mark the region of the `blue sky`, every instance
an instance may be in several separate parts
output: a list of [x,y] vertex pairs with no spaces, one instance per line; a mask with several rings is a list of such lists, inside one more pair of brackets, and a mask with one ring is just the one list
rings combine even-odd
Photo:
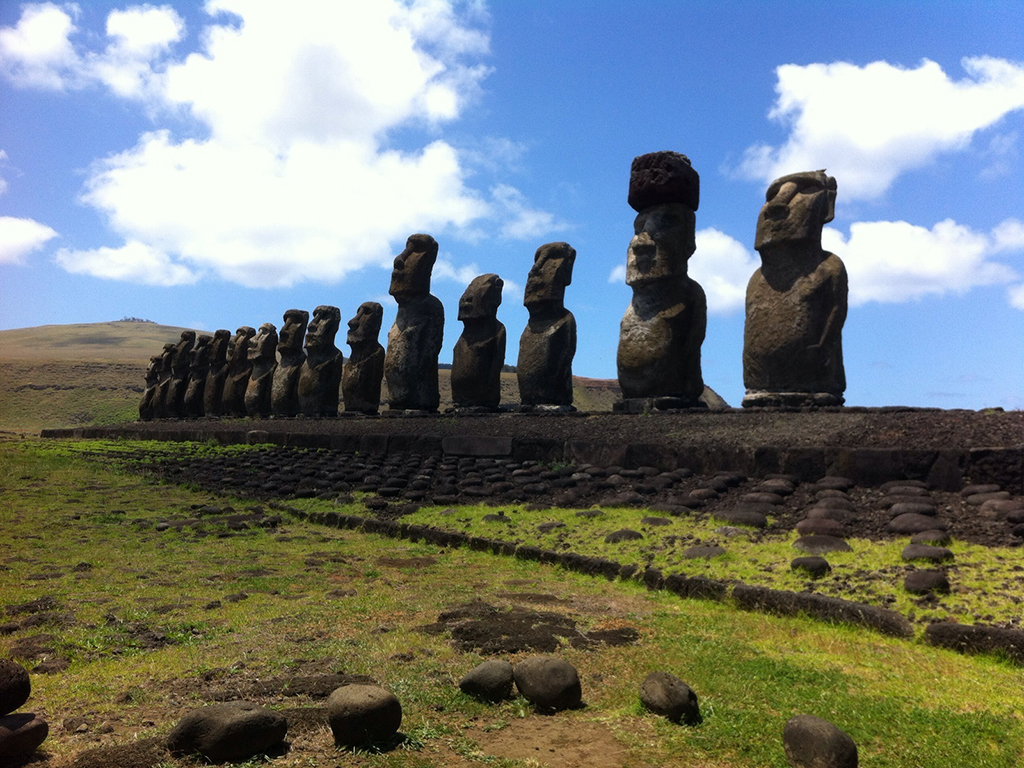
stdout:
[[759,260],[752,246],[757,215],[769,181],[786,173],[824,168],[838,180],[836,214],[823,243],[844,260],[851,278],[850,310],[844,333],[848,404],[1024,408],[1024,13],[1019,2],[569,2],[459,2],[215,0],[146,6],[104,2],[0,4],[0,328],[140,317],[207,330],[280,321],[286,308],[334,304],[349,318],[363,300],[381,300],[389,328],[396,307],[387,295],[391,261],[411,232],[431,232],[442,248],[432,287],[448,311],[443,361],[462,330],[455,318],[458,298],[474,275],[496,271],[506,282],[499,318],[508,328],[510,364],[527,317],[521,294],[537,246],[565,239],[579,252],[566,300],[578,323],[577,375],[614,378],[618,325],[631,296],[621,279],[634,213],[625,202],[632,157],[664,148],[687,153],[702,179],[697,248],[689,269],[708,294],[709,320],[703,355],[704,380],[734,405],[742,398],[743,291]]

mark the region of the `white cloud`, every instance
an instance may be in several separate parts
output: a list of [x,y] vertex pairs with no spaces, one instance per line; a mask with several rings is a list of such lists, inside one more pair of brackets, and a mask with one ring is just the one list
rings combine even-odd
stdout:
[[506,184],[498,184],[491,191],[497,215],[505,220],[501,227],[501,236],[508,239],[522,240],[535,239],[567,228],[566,224],[557,220],[555,216],[549,212],[534,208],[529,203],[525,196],[518,189]]
[[166,253],[137,241],[131,241],[119,248],[102,247],[94,250],[76,251],[61,248],[54,259],[68,272],[102,278],[158,286],[171,286],[195,283],[199,277],[186,266],[174,262]]
[[897,303],[920,299],[926,296],[942,296],[950,293],[961,294],[975,287],[1008,283],[1017,279],[1017,273],[1007,265],[990,259],[994,254],[1014,250],[1024,250],[1024,225],[1013,219],[1005,221],[987,235],[947,219],[929,229],[902,221],[857,222],[851,225],[849,238],[833,228],[824,228],[822,239],[823,248],[837,254],[846,264],[850,282],[850,303],[857,306],[871,301]]
[[884,194],[896,178],[904,172],[927,165],[941,153],[966,148],[975,133],[993,125],[1007,114],[1024,108],[1024,65],[988,57],[964,58],[961,63],[968,77],[953,81],[936,62],[925,59],[914,70],[879,61],[862,66],[842,62],[801,66],[789,64],[776,68],[778,97],[768,116],[788,126],[791,135],[781,147],[759,144],[747,148],[740,170],[748,176],[766,182],[795,171],[825,168],[840,180],[840,194],[846,199],[872,199]]
[[738,241],[730,236],[713,228],[707,228],[696,233],[696,251],[689,263],[689,275],[701,284],[707,296],[709,313],[725,315],[744,309],[746,288],[752,274],[760,267],[760,260]]
[[1017,309],[1024,310],[1024,284],[1019,284],[1008,288],[1008,299],[1011,306]]
[[0,216],[0,264],[17,264],[22,263],[25,256],[42,247],[46,242],[59,235],[52,228],[30,219]]
[[610,271],[608,278],[608,283],[612,284],[619,283],[624,283],[626,276],[626,268],[625,264],[618,264]]
[[16,27],[0,29],[0,71],[17,86],[55,90],[63,90],[81,61],[68,38],[75,30],[72,14],[77,12],[77,6],[71,5],[60,7],[52,3],[25,5]]

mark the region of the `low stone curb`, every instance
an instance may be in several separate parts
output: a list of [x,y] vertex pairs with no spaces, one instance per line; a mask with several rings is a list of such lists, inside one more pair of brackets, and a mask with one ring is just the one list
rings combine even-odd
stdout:
[[1024,630],[978,625],[963,625],[951,622],[936,622],[926,628],[924,639],[929,644],[967,654],[984,653],[1001,653],[1018,665],[1024,665]]

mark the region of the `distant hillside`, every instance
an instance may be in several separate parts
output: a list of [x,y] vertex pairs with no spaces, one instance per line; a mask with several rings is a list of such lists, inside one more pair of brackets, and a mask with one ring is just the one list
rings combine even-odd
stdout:
[[[162,325],[140,319],[88,324],[52,325],[0,331],[0,429],[34,430],[45,427],[109,424],[135,420],[149,358],[159,353],[165,343],[177,341],[184,328]],[[587,411],[608,411],[619,396],[617,381],[574,377],[574,396],[577,408]],[[502,373],[502,402],[513,403],[519,399],[515,373]],[[449,370],[440,371],[441,408],[451,405]]]

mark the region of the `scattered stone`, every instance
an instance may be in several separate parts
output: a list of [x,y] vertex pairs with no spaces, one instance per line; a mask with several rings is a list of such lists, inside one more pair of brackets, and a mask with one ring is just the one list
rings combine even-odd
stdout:
[[849,552],[853,551],[849,544],[845,540],[833,536],[823,535],[812,535],[808,536],[803,536],[794,541],[793,548],[806,552],[813,555],[822,555],[831,552]]
[[685,549],[680,555],[686,559],[710,559],[724,555],[726,551],[723,547],[716,545],[698,545]]
[[672,521],[664,517],[650,516],[646,516],[641,519],[641,523],[654,526],[662,526],[671,525]]
[[792,768],[858,768],[858,753],[856,745],[849,735],[830,722],[810,715],[800,715],[790,719],[784,727],[783,740],[786,759]]
[[643,534],[634,530],[626,528],[612,532],[606,535],[605,540],[606,543],[618,543],[626,541],[644,539]]
[[969,484],[961,489],[960,495],[965,498],[979,494],[985,494],[1002,491],[1000,486],[996,484]]
[[730,510],[718,511],[713,514],[716,519],[734,525],[748,526],[756,528],[765,528],[767,525],[767,519],[765,515],[759,512],[751,510],[746,510],[738,507]]
[[675,676],[663,671],[656,671],[649,674],[643,682],[640,691],[641,702],[649,711],[662,716],[673,722],[682,722],[688,725],[696,725],[702,722],[697,696],[687,684]]
[[20,713],[0,716],[0,766],[18,766],[26,762],[47,737],[49,728],[45,720],[32,713]]
[[947,594],[951,591],[950,583],[945,573],[939,570],[923,570],[914,570],[906,576],[904,583],[905,590],[913,594],[929,594],[935,592]]
[[937,529],[942,530],[946,529],[947,525],[942,521],[930,516],[911,513],[898,516],[890,521],[886,526],[886,530],[892,533],[903,534],[914,534],[929,530]]
[[978,510],[979,515],[987,519],[998,520],[1008,519],[1011,514],[1018,513],[1024,508],[1020,500],[1004,499],[989,499],[982,503]]
[[840,476],[825,476],[816,482],[812,487],[815,490],[836,490],[845,492],[850,490],[854,485],[853,481],[848,478]]
[[889,506],[889,513],[890,517],[894,518],[904,514],[915,514],[929,516],[936,516],[936,509],[934,504],[930,502],[902,502],[902,501]]
[[400,702],[395,695],[378,686],[353,684],[344,686],[334,691],[328,699],[326,705],[329,723],[337,746],[353,746],[385,742],[397,732],[402,720],[402,710]]
[[746,502],[761,503],[776,506],[784,503],[784,497],[778,493],[765,491],[754,491],[756,492],[747,493],[741,496],[741,501]]
[[926,560],[937,563],[955,559],[952,551],[944,547],[939,547],[921,544],[910,544],[903,549],[902,556],[903,560],[907,561],[920,560]]
[[459,684],[460,689],[468,695],[490,702],[498,702],[509,697],[513,686],[513,667],[509,662],[502,660],[488,660],[475,667],[463,677]]
[[934,530],[923,531],[912,536],[910,540],[912,544],[920,544],[938,546],[945,546],[952,542],[952,538],[947,531],[932,529]]
[[840,522],[832,519],[820,518],[807,518],[797,523],[796,528],[797,532],[802,536],[813,535],[820,535],[833,536],[839,538],[843,538],[845,531],[845,526]]
[[8,659],[0,659],[0,715],[5,715],[15,711],[19,708],[28,700],[31,690],[31,685],[28,672],[19,664]]
[[791,562],[791,570],[796,571],[804,571],[813,579],[817,579],[822,578],[830,573],[831,567],[825,558],[818,556],[806,556],[794,558]]
[[562,710],[578,707],[582,699],[581,685],[576,668],[565,660],[553,657],[535,656],[523,660],[514,667],[514,682],[520,693],[532,704],[540,710]]
[[243,761],[265,752],[284,740],[287,730],[287,721],[282,715],[253,703],[240,702],[209,705],[186,714],[173,729],[167,738],[167,747],[170,753],[177,756],[197,754],[212,762],[234,762]]
[[1010,493],[1005,491],[997,491],[999,492],[983,493],[974,494],[966,498],[966,504],[973,506],[980,506],[989,501],[1000,500],[1010,500]]

